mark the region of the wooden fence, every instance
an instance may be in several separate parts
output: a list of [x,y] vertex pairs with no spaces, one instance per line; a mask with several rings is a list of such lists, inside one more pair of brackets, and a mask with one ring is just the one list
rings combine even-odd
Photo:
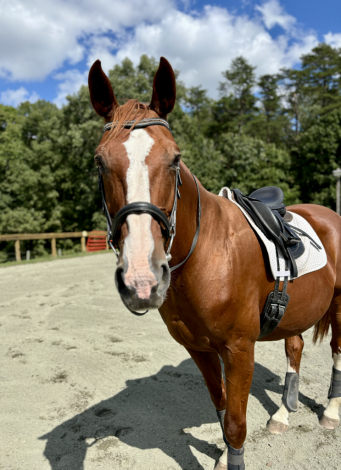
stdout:
[[0,241],[15,241],[15,251],[16,261],[21,261],[20,241],[29,240],[51,240],[51,253],[53,257],[57,257],[56,239],[80,238],[81,245],[81,249],[84,253],[86,250],[86,237],[94,236],[97,238],[101,237],[106,238],[106,231],[95,231],[91,232],[84,231],[80,232],[75,232],[53,233],[19,234],[10,234],[0,235]]

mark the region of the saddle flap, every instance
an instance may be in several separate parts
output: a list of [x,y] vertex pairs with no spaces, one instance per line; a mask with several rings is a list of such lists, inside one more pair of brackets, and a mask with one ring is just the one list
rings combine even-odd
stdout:
[[249,201],[256,211],[261,218],[265,227],[269,228],[273,233],[274,234],[278,237],[280,236],[281,231],[279,223],[268,206],[261,202],[257,201]]

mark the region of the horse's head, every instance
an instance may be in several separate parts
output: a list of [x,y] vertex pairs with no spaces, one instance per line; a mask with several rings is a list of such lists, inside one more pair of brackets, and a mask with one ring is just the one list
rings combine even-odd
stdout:
[[[132,120],[136,122],[150,118],[165,119],[174,107],[176,93],[174,72],[166,59],[161,58],[159,68],[154,78],[152,99],[149,106],[132,99],[120,107],[117,101],[110,82],[102,70],[100,61],[96,61],[91,68],[89,75],[89,87],[92,105],[97,113],[104,118],[106,123],[113,122],[118,123],[115,127],[108,125],[110,129],[105,132],[95,154],[95,161],[101,172],[107,207],[112,219],[124,207],[133,203],[148,203],[153,205],[169,218],[171,214],[175,197],[175,183],[180,157],[180,153],[169,129],[162,125],[155,125],[142,128],[130,129],[124,128],[124,123]],[[170,272],[165,253],[165,227],[161,219],[146,212],[129,213],[120,220],[113,242],[119,247],[119,258],[115,276],[117,288],[125,305],[130,309],[139,311],[147,309],[159,308],[163,304],[170,280]]]

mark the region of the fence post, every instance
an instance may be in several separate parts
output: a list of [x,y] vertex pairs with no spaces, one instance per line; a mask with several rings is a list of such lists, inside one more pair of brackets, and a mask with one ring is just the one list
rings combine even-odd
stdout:
[[16,240],[15,243],[15,251],[16,261],[21,261],[20,244],[20,240]]
[[82,233],[81,242],[81,248],[82,252],[86,252],[86,244],[85,239],[87,235],[87,231],[83,231]]
[[53,238],[51,240],[51,253],[53,257],[57,257],[56,244],[56,240],[57,239]]

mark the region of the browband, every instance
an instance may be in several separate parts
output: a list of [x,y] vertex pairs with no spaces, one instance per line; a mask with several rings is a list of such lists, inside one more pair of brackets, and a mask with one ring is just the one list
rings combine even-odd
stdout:
[[[125,121],[123,125],[123,127],[127,129],[132,129],[130,128],[134,127],[134,129],[139,129],[155,125],[160,125],[165,127],[170,131],[171,131],[169,123],[164,119],[160,118],[147,118],[145,119],[141,119],[138,123],[134,120],[130,121]],[[119,121],[111,121],[113,122],[109,122],[104,126],[103,131],[104,132],[108,131],[116,127],[119,123]]]

